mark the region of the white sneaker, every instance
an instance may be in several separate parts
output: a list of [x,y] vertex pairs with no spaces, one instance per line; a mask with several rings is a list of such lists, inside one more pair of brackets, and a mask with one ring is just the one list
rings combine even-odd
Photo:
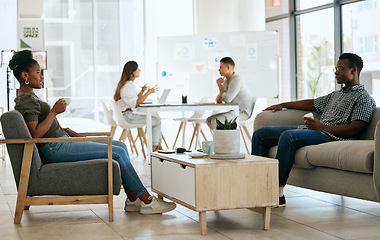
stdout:
[[125,202],[125,205],[124,210],[127,212],[138,212],[140,211],[141,201],[138,197],[135,201],[132,202],[127,198]]
[[168,212],[176,208],[176,204],[173,202],[165,202],[165,201],[161,199],[157,199],[156,197],[150,195],[149,200],[153,200],[150,202],[152,203],[146,204],[143,202],[141,202],[140,213],[143,214],[152,214],[163,213]]

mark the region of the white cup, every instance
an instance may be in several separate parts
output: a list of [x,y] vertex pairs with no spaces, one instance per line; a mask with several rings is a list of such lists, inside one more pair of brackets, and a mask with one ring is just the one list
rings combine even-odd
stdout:
[[71,101],[71,98],[63,98],[65,102],[65,103],[67,107],[70,103]]
[[305,114],[304,117],[306,117],[314,119],[313,113],[310,112],[310,113]]

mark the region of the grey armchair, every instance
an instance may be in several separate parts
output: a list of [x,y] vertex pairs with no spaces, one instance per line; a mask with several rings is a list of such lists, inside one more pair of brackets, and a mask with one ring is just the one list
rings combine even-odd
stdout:
[[[69,138],[32,138],[30,133],[22,116],[18,111],[12,110],[1,115],[1,123],[5,139],[0,140],[6,144],[11,163],[18,192],[14,223],[20,223],[24,209],[27,210],[32,205],[52,205],[75,204],[90,204],[99,203],[108,204],[109,210],[109,221],[113,221],[113,195],[118,195],[121,187],[121,178],[119,165],[116,161],[112,160],[112,152],[111,137],[106,135],[107,133],[91,133],[83,134],[87,137]],[[44,164],[41,160],[35,143],[60,142],[65,141],[108,141],[108,159],[96,159],[86,161]]]

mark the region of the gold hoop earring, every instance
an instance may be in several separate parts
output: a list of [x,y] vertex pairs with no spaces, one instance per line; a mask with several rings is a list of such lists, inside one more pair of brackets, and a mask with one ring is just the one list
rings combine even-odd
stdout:
[[26,84],[24,85],[29,85],[29,82],[27,78],[24,83]]

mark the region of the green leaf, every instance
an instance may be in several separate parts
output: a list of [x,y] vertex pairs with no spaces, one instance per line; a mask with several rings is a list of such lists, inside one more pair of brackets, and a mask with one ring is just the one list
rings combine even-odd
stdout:
[[216,122],[217,124],[216,129],[221,130],[219,129],[224,129],[224,124],[217,119],[216,118]]
[[237,117],[236,117],[233,119],[229,121],[228,120],[226,116],[225,119],[224,123],[223,123],[217,119],[216,118],[216,122],[217,124],[216,129],[221,130],[237,129]]

